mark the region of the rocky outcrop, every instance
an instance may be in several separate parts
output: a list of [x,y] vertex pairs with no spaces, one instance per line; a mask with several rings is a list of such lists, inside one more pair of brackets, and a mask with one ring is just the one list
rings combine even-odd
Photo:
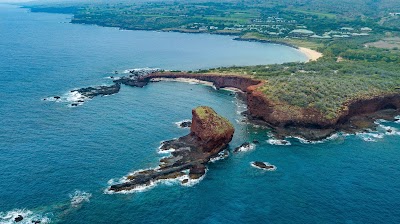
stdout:
[[213,83],[214,86],[218,89],[226,87],[231,87],[239,89],[244,92],[246,92],[248,87],[250,86],[259,84],[262,81],[253,79],[249,77],[246,77],[234,75],[226,75],[204,74],[182,73],[164,72],[160,73],[156,72],[145,76],[137,77],[123,77],[114,81],[114,82],[137,87],[142,87],[148,84],[151,80],[163,78],[172,79],[184,78],[185,79],[194,79]]
[[[159,70],[133,70],[130,75],[114,79],[115,85],[109,86],[92,87],[75,90],[87,97],[91,98],[98,95],[106,95],[117,93],[120,88],[120,84],[137,87],[144,87],[150,82],[161,79],[193,79],[212,83],[217,89],[227,87],[232,87],[241,90],[244,94],[248,108],[247,116],[251,121],[270,126],[274,130],[277,137],[282,139],[286,136],[292,136],[301,137],[310,140],[319,140],[327,137],[338,130],[355,131],[370,128],[374,126],[373,120],[381,117],[371,114],[383,110],[391,110],[394,115],[398,115],[400,107],[400,93],[377,96],[373,96],[366,99],[361,99],[349,101],[344,105],[342,109],[335,118],[329,119],[322,113],[314,108],[303,108],[287,105],[281,102],[275,102],[271,100],[259,89],[266,81],[235,75],[211,74],[205,74],[178,72],[163,72]],[[193,126],[194,130],[199,127]]]
[[329,119],[324,116],[321,112],[313,108],[299,108],[281,107],[274,102],[270,101],[264,94],[253,87],[250,87],[247,96],[247,101],[250,119],[260,119],[264,121],[274,129],[278,137],[291,136],[301,137],[310,140],[318,140],[326,138],[335,132],[341,130],[353,133],[362,130],[370,129],[375,127],[374,120],[384,118],[390,120],[394,118],[394,116],[399,114],[400,104],[400,94],[390,94],[363,99],[348,101],[343,107],[342,111],[335,118]]
[[120,184],[112,185],[108,190],[116,192],[127,190],[131,190],[139,186],[145,186],[157,181],[167,179],[174,179],[180,177],[186,176],[182,182],[187,183],[189,179],[199,179],[206,173],[206,164],[213,158],[226,148],[232,138],[234,133],[234,129],[231,123],[226,119],[217,114],[211,107],[200,106],[192,111],[192,124],[190,134],[179,138],[163,142],[160,151],[172,150],[171,156],[161,159],[160,164],[158,168],[136,172],[126,178],[126,182]]
[[[163,72],[155,72],[134,80],[130,78],[123,78],[120,82],[128,85],[141,87],[153,80],[162,79],[177,79],[181,78],[188,79],[193,79],[210,82],[217,88],[231,87],[236,88],[245,93],[248,110],[247,116],[251,121],[270,126],[275,132],[278,138],[283,138],[286,136],[295,136],[304,138],[310,140],[319,140],[327,137],[339,130],[351,130],[355,131],[365,127],[366,120],[364,115],[368,115],[368,122],[370,128],[374,125],[373,121],[380,116],[373,116],[370,114],[386,109],[390,109],[399,114],[395,110],[400,109],[400,94],[395,94],[372,97],[366,99],[349,101],[344,107],[337,117],[328,120],[326,116],[315,108],[303,108],[286,105],[282,106],[281,102],[274,102],[267,98],[263,92],[259,91],[259,87],[263,85],[265,81],[236,75],[207,74]],[[359,126],[360,122],[364,125]],[[360,116],[364,117],[362,120]],[[363,120],[363,122],[358,121]]]
[[115,94],[119,92],[120,90],[120,84],[118,83],[115,84],[110,86],[106,86],[90,87],[73,90],[70,92],[77,92],[88,98],[92,98],[96,96],[102,96]]
[[276,166],[270,164],[266,162],[254,161],[256,162],[251,162],[251,165],[256,168],[265,170],[270,171],[274,171],[276,170]]
[[234,129],[232,125],[228,120],[222,117],[215,112],[212,108],[203,106],[197,108],[192,111],[192,117],[191,134],[197,137],[200,144],[204,152],[215,154],[219,152],[221,148],[225,147],[232,139],[234,133]]

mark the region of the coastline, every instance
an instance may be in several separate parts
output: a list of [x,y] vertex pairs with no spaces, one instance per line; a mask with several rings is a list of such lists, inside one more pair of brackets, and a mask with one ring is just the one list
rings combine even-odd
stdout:
[[[335,118],[331,119],[327,118],[318,110],[311,108],[302,108],[294,113],[289,113],[280,106],[266,97],[258,88],[265,82],[253,78],[236,75],[232,75],[189,73],[182,72],[178,73],[170,72],[157,72],[134,79],[128,77],[124,77],[113,82],[135,87],[143,87],[153,80],[160,81],[176,81],[212,85],[217,89],[238,90],[245,93],[248,110],[246,114],[249,121],[262,124],[272,128],[279,139],[290,136],[299,137],[312,141],[324,139],[339,131],[344,131],[348,133],[354,133],[361,130],[372,129],[376,126],[374,122],[378,119],[393,120],[393,117],[398,114],[400,106],[400,94],[395,93],[389,94],[384,94],[367,99],[363,98],[351,99],[343,106],[348,109],[342,110]],[[383,110],[393,110],[382,113]]]
[[309,48],[301,47],[297,47],[298,50],[305,55],[308,59],[308,61],[306,62],[315,61],[319,59],[319,58],[323,57],[323,54],[322,53],[315,50],[313,50]]

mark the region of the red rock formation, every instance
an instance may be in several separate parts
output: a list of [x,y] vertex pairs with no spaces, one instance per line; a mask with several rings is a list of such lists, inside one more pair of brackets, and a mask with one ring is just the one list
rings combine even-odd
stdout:
[[181,73],[154,73],[145,77],[149,79],[164,78],[183,78],[194,79],[203,81],[212,82],[217,89],[227,87],[231,87],[239,89],[242,91],[246,92],[248,87],[259,84],[262,81],[253,79],[249,77],[246,77],[234,75],[225,75],[205,74],[201,74]]
[[197,137],[202,146],[205,151],[213,153],[217,153],[231,141],[234,133],[234,128],[230,122],[226,119],[217,114],[212,108],[204,106],[196,108],[192,110],[192,117],[191,134]]
[[[310,138],[322,138],[336,129],[340,129],[340,125],[346,122],[351,118],[355,116],[372,113],[384,109],[400,109],[400,93],[373,97],[366,99],[353,100],[346,103],[343,107],[342,111],[335,118],[329,119],[321,112],[314,108],[302,108],[289,105],[278,105],[280,102],[274,102],[266,97],[264,93],[258,90],[258,87],[262,86],[265,81],[253,79],[254,78],[235,75],[207,74],[179,73],[171,73],[153,73],[146,76],[141,81],[146,80],[147,83],[150,79],[163,78],[187,78],[205,81],[212,82],[216,88],[231,87],[237,88],[246,93],[249,114],[254,118],[258,118],[279,129],[291,127],[305,128],[317,130],[319,129],[332,130],[330,131],[324,131],[322,135],[310,135]],[[303,137],[308,138],[305,134]]]

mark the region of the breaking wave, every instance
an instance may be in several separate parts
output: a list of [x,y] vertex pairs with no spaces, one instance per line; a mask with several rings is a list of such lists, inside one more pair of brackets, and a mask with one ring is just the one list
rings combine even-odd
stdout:
[[286,146],[290,146],[291,144],[291,142],[287,140],[280,140],[272,138],[268,140],[267,139],[267,143],[268,143],[272,145]]
[[15,220],[18,216],[22,217],[22,220],[17,223],[26,224],[33,224],[38,223],[43,224],[50,223],[51,219],[50,218],[51,214],[43,214],[34,212],[30,210],[24,209],[15,209],[10,211],[4,212],[0,212],[0,224],[11,224],[16,223]]

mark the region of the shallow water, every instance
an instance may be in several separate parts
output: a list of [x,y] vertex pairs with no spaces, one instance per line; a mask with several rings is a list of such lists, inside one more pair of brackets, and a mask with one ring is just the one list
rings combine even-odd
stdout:
[[[268,130],[243,123],[239,112],[244,106],[227,91],[217,91],[207,86],[170,82],[153,83],[143,88],[132,88],[123,86],[119,94],[96,98],[76,108],[70,108],[66,102],[55,103],[42,101],[44,97],[67,94],[72,88],[111,83],[106,77],[116,71],[139,67],[158,67],[166,69],[198,69],[218,66],[277,63],[288,61],[305,61],[305,57],[296,50],[283,46],[233,41],[231,37],[221,36],[132,31],[122,31],[111,28],[69,24],[67,15],[31,13],[13,6],[0,5],[0,223],[6,223],[18,214],[23,214],[25,224],[35,220],[49,221],[57,223],[302,223],[400,223],[400,206],[399,136],[400,124],[381,121],[382,127],[374,135],[362,133],[351,136],[340,135],[326,142],[315,144],[305,144],[296,139],[288,139],[290,145],[273,145]],[[231,155],[226,159],[211,164],[203,181],[191,187],[162,184],[144,192],[128,194],[103,194],[111,179],[118,179],[134,170],[157,166],[162,155],[156,153],[161,141],[185,135],[189,130],[177,128],[175,122],[191,118],[191,109],[199,105],[210,106],[234,123],[236,130],[231,149],[255,138],[260,141],[253,149]],[[253,161],[265,161],[277,167],[273,172],[256,169],[249,164]],[[396,130],[389,135],[386,126]]]

